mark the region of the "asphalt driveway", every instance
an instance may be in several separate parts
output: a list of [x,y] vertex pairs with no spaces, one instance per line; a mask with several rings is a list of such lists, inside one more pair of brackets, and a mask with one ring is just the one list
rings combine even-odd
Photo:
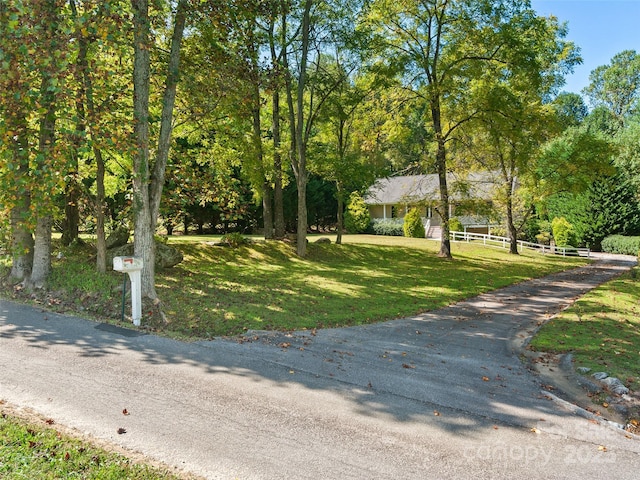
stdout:
[[554,400],[542,386],[542,381],[519,360],[520,347],[538,325],[586,291],[631,267],[633,258],[602,258],[594,265],[509,287],[428,314],[369,326],[290,333],[249,332],[244,339],[184,343],[72,317],[58,315],[0,300],[0,399],[19,407],[28,407],[60,424],[207,478],[233,479],[524,478],[603,478],[636,478],[640,451],[639,438],[577,414],[570,406]]

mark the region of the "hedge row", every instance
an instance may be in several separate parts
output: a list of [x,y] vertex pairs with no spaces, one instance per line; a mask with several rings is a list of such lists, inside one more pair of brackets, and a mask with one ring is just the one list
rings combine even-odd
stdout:
[[603,252],[631,255],[638,255],[640,251],[640,236],[634,236],[612,235],[605,238],[601,243]]
[[404,236],[403,225],[403,219],[373,219],[372,226],[373,230],[376,235],[399,236]]

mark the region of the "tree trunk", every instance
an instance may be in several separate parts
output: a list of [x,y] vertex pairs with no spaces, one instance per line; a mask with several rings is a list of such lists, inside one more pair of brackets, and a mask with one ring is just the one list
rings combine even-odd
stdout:
[[440,152],[440,146],[438,146],[437,161],[437,169],[439,182],[440,196],[440,203],[438,211],[441,221],[441,244],[438,256],[444,258],[452,258],[451,252],[450,241],[449,210],[449,201],[448,188],[446,176],[446,164],[443,160],[439,158],[442,154]]
[[274,183],[273,190],[273,202],[274,208],[273,212],[274,224],[274,237],[277,239],[283,239],[285,235],[284,204],[283,195],[283,183],[282,158],[280,150],[281,146],[280,119],[280,99],[279,92],[274,91],[273,96],[273,133],[274,155],[273,165],[274,169],[273,176]]
[[519,254],[518,250],[517,237],[517,230],[514,223],[513,208],[513,181],[509,179],[508,175],[504,177],[507,182],[506,202],[507,216],[507,226],[508,236],[510,240],[510,254]]
[[[264,165],[264,151],[262,141],[261,102],[260,88],[258,78],[254,78],[252,94],[252,104],[251,108],[252,114],[252,138],[253,148],[258,168],[262,173],[263,177],[266,177]],[[266,178],[264,178],[262,187],[264,239],[273,239],[274,228],[273,223],[272,194],[271,182]],[[258,70],[257,59],[254,58],[254,62],[252,71],[255,76],[259,75]]]
[[295,131],[297,150],[297,163],[294,167],[298,191],[298,198],[297,243],[297,255],[305,258],[307,249],[307,229],[308,225],[306,199],[306,191],[308,175],[306,164],[306,158],[307,142],[305,136],[306,125],[304,111],[304,102],[307,74],[307,66],[309,47],[310,25],[310,11],[314,0],[305,0],[302,23],[302,48],[300,60],[298,84],[297,87],[297,119]]
[[27,136],[27,126],[25,112],[21,111],[11,115],[14,121],[17,140],[14,152],[14,161],[18,166],[15,171],[15,185],[22,185],[25,190],[18,187],[19,192],[16,196],[16,202],[10,212],[12,265],[11,276],[14,280],[21,281],[27,279],[31,273],[33,262],[33,254],[34,240],[29,225],[31,202],[31,193],[27,184],[29,173],[29,144]]
[[77,175],[75,172],[70,175],[73,178],[71,178],[67,187],[65,203],[65,218],[63,231],[61,241],[63,245],[68,246],[79,238],[79,227],[80,219],[78,205],[80,194],[77,184]]
[[306,199],[306,193],[307,175],[306,171],[300,171],[296,177],[298,192],[297,198],[298,202],[298,207],[297,212],[298,216],[297,223],[297,255],[301,257],[305,257],[307,248],[307,227],[308,225]]
[[[95,127],[97,118],[93,94],[93,83],[87,60],[87,54],[89,46],[89,39],[79,31],[78,36],[79,53],[77,62],[79,74],[77,80],[81,85],[77,102],[79,115],[83,122],[77,123],[87,128],[91,141],[94,141],[99,134]],[[93,150],[96,161],[96,187],[97,191],[94,206],[96,218],[96,270],[102,273],[106,272],[106,246],[105,223],[105,188],[104,184],[105,170],[105,165],[101,150],[94,143]],[[75,0],[70,0],[70,6],[75,20],[77,20],[78,16]],[[84,122],[84,107],[82,103],[83,98],[86,99],[88,122]]]
[[94,154],[96,158],[97,169],[96,172],[96,183],[97,193],[95,202],[96,220],[96,268],[98,272],[106,273],[106,251],[105,218],[105,188],[104,184],[105,170],[104,160],[102,156],[102,152],[98,148],[94,148]]
[[150,22],[147,0],[132,0],[134,31],[134,66],[133,70],[134,98],[134,129],[136,148],[133,161],[133,198],[134,220],[134,255],[143,259],[143,268],[141,276],[141,290],[143,296],[156,299],[155,282],[153,233],[151,229],[151,212],[149,202],[149,127],[150,49]]
[[263,212],[264,236],[265,239],[273,239],[274,235],[272,199],[272,189],[271,185],[269,181],[265,181],[263,184],[262,194]]
[[[53,218],[51,198],[47,196],[48,192],[41,192],[38,201],[38,208],[33,255],[33,266],[30,278],[26,283],[31,287],[38,288],[45,288],[51,269],[51,242]],[[37,173],[47,168],[46,161],[52,161],[49,157],[55,141],[56,107],[56,93],[50,87],[51,75],[45,71],[42,75],[42,80],[40,90],[40,99],[42,107],[46,109],[40,121],[39,129],[38,156],[35,168]],[[51,1],[47,5],[52,16],[52,23],[49,27],[51,36],[57,33],[57,14],[55,2]]]
[[12,236],[11,241],[12,262],[11,277],[18,282],[27,279],[31,273],[33,262],[33,256],[34,240],[31,231],[28,227],[28,220],[30,213],[30,194],[27,191],[23,196],[11,210],[10,215],[10,220]]
[[342,239],[344,227],[344,209],[343,190],[340,185],[340,182],[336,182],[337,196],[337,209],[338,207],[337,216],[337,231],[336,244],[342,244]]
[[274,236],[277,240],[285,238],[285,227],[284,212],[282,166],[280,118],[280,68],[278,56],[276,52],[274,31],[275,27],[275,20],[270,23],[269,34],[269,39],[272,67],[274,74],[272,100],[272,128],[274,155],[273,156],[273,202]]
[[[63,223],[62,244],[68,246],[79,237],[79,214],[78,203],[80,196],[80,190],[78,184],[78,158],[81,145],[85,140],[85,134],[87,130],[85,100],[88,96],[87,91],[86,78],[88,74],[87,56],[88,42],[80,32],[77,36],[78,44],[78,54],[74,71],[74,77],[77,87],[75,102],[76,110],[76,140],[72,148],[72,157],[69,171],[67,175],[65,189],[65,219]],[[77,10],[74,0],[69,1],[73,14],[74,20],[77,20]]]
[[134,29],[134,128],[136,141],[136,152],[134,159],[133,189],[135,222],[134,233],[134,255],[142,257],[143,263],[141,291],[143,296],[154,300],[158,299],[155,287],[155,251],[154,236],[159,210],[171,137],[173,112],[179,72],[180,50],[186,18],[187,4],[186,0],[180,0],[177,7],[162,108],[160,133],[153,174],[150,179],[149,112],[150,64],[149,51],[151,47],[150,34],[150,21],[148,9],[148,0],[132,0]]
[[38,217],[35,234],[33,268],[29,280],[27,283],[30,288],[45,288],[51,269],[51,245],[52,227],[53,219],[51,215],[43,215]]
[[154,230],[157,223],[169,152],[173,125],[173,114],[180,69],[180,53],[186,21],[188,5],[188,0],[180,0],[177,6],[174,23],[168,67],[164,90],[159,139],[153,172],[150,201],[152,229]]
[[444,258],[452,258],[451,252],[450,241],[449,212],[449,198],[447,180],[446,149],[442,128],[440,102],[436,93],[430,102],[433,125],[437,143],[436,162],[436,168],[439,182],[440,200],[437,211],[441,219],[441,241],[440,250],[438,256]]
[[68,173],[65,189],[65,218],[63,224],[63,228],[61,241],[63,245],[68,246],[79,238],[79,213],[78,204],[80,197],[80,191],[77,184],[78,171],[77,170],[77,157],[74,161],[74,167],[72,171]]

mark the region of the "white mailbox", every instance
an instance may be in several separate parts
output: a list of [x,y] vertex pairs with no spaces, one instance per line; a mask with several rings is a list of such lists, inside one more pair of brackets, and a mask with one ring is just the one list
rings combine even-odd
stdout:
[[138,257],[128,257],[122,256],[113,258],[113,269],[128,274],[131,282],[132,315],[133,323],[134,325],[139,326],[140,324],[142,313],[141,288],[141,271],[143,267],[143,260]]
[[141,258],[135,257],[126,257],[122,256],[120,257],[114,257],[113,262],[113,269],[117,271],[127,272],[139,270],[142,270],[143,266],[143,262]]

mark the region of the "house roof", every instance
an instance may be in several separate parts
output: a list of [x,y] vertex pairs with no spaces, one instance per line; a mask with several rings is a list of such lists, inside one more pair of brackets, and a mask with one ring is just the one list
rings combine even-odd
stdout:
[[[364,197],[365,203],[369,205],[387,205],[416,203],[422,201],[438,201],[440,197],[438,175],[434,174],[424,175],[398,176],[379,179],[369,189]],[[447,175],[450,199],[456,201],[466,199],[489,200],[493,199],[493,191],[498,184],[494,175],[489,172],[473,172],[464,177],[451,174]]]

